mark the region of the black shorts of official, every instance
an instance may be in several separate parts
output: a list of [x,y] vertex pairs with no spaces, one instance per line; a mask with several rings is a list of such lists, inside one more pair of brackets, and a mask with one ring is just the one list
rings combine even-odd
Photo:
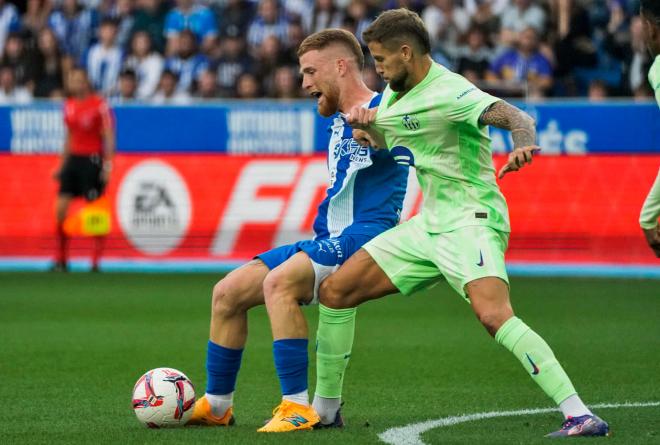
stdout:
[[70,195],[74,197],[83,197],[89,201],[95,200],[102,195],[105,184],[101,181],[102,165],[102,158],[98,155],[84,156],[70,155],[64,164],[60,173],[60,195]]

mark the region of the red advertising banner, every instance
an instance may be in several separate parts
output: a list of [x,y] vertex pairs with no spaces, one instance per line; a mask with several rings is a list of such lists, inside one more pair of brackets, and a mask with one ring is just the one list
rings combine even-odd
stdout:
[[[323,197],[327,181],[325,159],[321,157],[238,157],[219,155],[166,155],[160,156],[118,155],[114,163],[114,170],[107,194],[113,214],[106,257],[134,259],[188,259],[242,261],[277,245],[310,237],[316,207]],[[641,205],[658,171],[660,156],[588,156],[538,157],[532,166],[506,176],[500,183],[509,204],[512,228],[508,260],[545,263],[580,262],[590,263],[657,264],[657,260],[646,246],[637,222]],[[0,168],[3,190],[0,196],[0,257],[50,257],[55,247],[54,205],[57,185],[53,177],[59,159],[48,155],[20,156],[0,155]],[[402,218],[407,219],[415,213],[421,201],[418,185],[412,174]],[[72,243],[73,255],[84,255],[88,240],[80,239]],[[496,166],[504,163],[504,157],[496,157]]]

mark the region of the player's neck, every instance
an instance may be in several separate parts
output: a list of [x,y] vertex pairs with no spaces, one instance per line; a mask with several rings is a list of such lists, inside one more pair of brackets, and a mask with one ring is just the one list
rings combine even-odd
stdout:
[[363,105],[371,100],[373,96],[373,92],[360,79],[353,82],[349,82],[343,87],[339,105],[338,107],[340,112],[347,113],[354,107]]
[[398,94],[399,98],[407,93],[424,80],[428,74],[431,68],[433,61],[429,55],[423,55],[419,61],[413,64],[413,68],[406,82],[404,90]]

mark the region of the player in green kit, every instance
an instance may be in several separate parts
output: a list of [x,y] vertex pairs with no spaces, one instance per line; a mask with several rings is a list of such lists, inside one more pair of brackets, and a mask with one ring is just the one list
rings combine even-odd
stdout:
[[[640,14],[642,18],[644,39],[651,55],[655,59],[650,69],[648,76],[649,81],[655,92],[655,97],[660,107],[660,0],[642,0],[640,6]],[[660,169],[657,177],[644,203],[640,216],[640,224],[648,244],[658,258],[660,258],[660,225],[657,218],[660,217]]]
[[609,426],[589,410],[578,396],[570,380],[545,341],[514,314],[510,303],[508,280],[504,260],[510,229],[506,202],[496,183],[487,126],[491,125],[511,131],[515,149],[499,174],[500,178],[530,162],[536,150],[534,121],[525,113],[501,100],[481,91],[462,77],[433,62],[430,56],[429,35],[418,15],[403,8],[382,13],[362,35],[375,61],[377,71],[388,83],[377,111],[352,109],[348,118],[352,126],[368,133],[363,142],[390,149],[397,160],[415,166],[424,197],[421,214],[371,240],[321,285],[320,296],[323,309],[318,328],[336,333],[336,352],[349,345],[341,344],[342,325],[332,318],[336,310],[338,320],[342,310],[393,293],[411,294],[445,279],[471,306],[480,321],[497,342],[513,353],[544,392],[558,404],[566,419],[561,429],[548,435],[552,437],[608,435]]

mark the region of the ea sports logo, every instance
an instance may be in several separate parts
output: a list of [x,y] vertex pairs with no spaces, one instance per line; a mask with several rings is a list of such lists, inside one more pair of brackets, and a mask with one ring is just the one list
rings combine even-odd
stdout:
[[188,190],[185,181],[174,168],[161,160],[147,160],[135,165],[124,177],[117,194],[117,209],[119,222],[125,236],[136,249],[146,254],[164,255],[176,248],[184,238],[190,222],[191,214],[191,204]]

